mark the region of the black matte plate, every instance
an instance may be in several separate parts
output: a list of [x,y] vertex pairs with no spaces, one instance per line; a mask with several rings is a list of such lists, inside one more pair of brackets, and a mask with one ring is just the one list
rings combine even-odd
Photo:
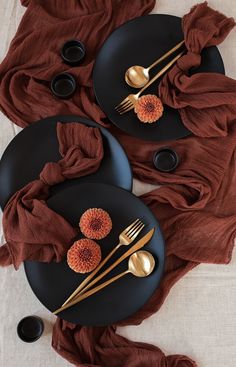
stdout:
[[[94,88],[97,100],[102,109],[110,120],[119,128],[129,134],[146,140],[161,141],[165,140],[182,138],[189,135],[190,131],[184,126],[177,110],[164,106],[165,111],[162,117],[158,122],[151,124],[142,124],[137,118],[133,110],[121,116],[115,111],[114,107],[120,103],[129,93],[138,93],[138,90],[130,87],[126,84],[124,78],[125,72],[131,65],[140,65],[147,67],[178,43],[183,39],[183,35],[181,25],[181,18],[168,15],[153,14],[151,15],[140,17],[126,23],[114,31],[105,42],[100,51],[96,60],[93,74]],[[192,71],[193,73],[202,72],[215,72],[224,73],[224,67],[222,59],[218,50],[215,46],[202,51],[202,62],[200,67]],[[157,94],[158,81],[156,82],[146,90],[144,94],[152,93]],[[151,71],[151,76],[154,76],[167,62],[162,63]]]
[[[118,187],[102,184],[77,184],[58,193],[49,199],[48,206],[65,217],[72,225],[78,225],[79,218],[86,209],[93,207],[100,207],[108,211],[113,221],[113,229],[106,238],[98,242],[101,246],[103,258],[118,242],[119,233],[137,218],[141,218],[147,225],[138,238],[140,238],[152,228],[156,226],[156,231],[148,245],[142,248],[149,251],[155,256],[156,266],[152,274],[145,278],[138,278],[129,274],[107,287],[78,304],[60,313],[59,316],[65,320],[83,325],[98,326],[111,324],[126,318],[143,306],[158,286],[162,275],[164,263],[164,240],[159,226],[151,211],[146,207],[142,201],[131,193]],[[25,262],[25,269],[28,280],[36,296],[50,311],[56,310],[65,300],[85,277],[85,275],[78,274],[71,270],[65,261],[57,264],[55,263]],[[127,259],[105,277],[107,279],[127,269]],[[127,251],[127,246],[122,246],[112,258],[108,265]]]
[[51,190],[52,194],[79,182],[102,182],[119,186],[128,190],[132,189],[132,174],[129,162],[123,149],[118,142],[108,131],[97,124],[84,118],[76,116],[54,116],[42,120],[35,123],[21,131],[11,142],[6,149],[0,162],[0,204],[2,209],[12,195],[28,183],[37,178],[39,174],[46,162],[57,161],[61,158],[58,150],[59,148],[56,132],[56,126],[57,122],[77,122],[85,124],[89,126],[95,126],[100,128],[103,136],[104,150],[104,158],[98,171],[88,176],[77,179],[67,181],[55,186]]

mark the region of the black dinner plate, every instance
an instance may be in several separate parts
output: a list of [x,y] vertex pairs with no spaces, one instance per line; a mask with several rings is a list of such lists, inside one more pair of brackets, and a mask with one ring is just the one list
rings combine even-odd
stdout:
[[[161,141],[182,138],[188,136],[191,132],[183,125],[178,111],[165,105],[163,115],[156,123],[150,124],[144,124],[139,122],[133,110],[123,115],[119,115],[114,108],[117,105],[130,93],[137,93],[138,89],[131,88],[126,84],[124,78],[125,72],[131,65],[141,65],[147,67],[178,43],[183,39],[183,34],[181,26],[181,18],[168,15],[153,14],[147,16],[139,17],[126,23],[114,31],[108,38],[103,45],[98,55],[95,63],[93,75],[94,89],[98,103],[109,119],[119,128],[129,134],[145,140]],[[192,73],[204,72],[213,72],[224,73],[224,67],[222,59],[218,50],[216,47],[210,47],[202,51],[202,62],[199,68],[192,70]],[[145,94],[152,93],[157,94],[158,80],[143,93]],[[151,70],[151,78],[167,63],[166,59],[162,64]],[[173,55],[168,58],[169,61]]]
[[[157,287],[162,275],[164,263],[164,241],[159,224],[147,206],[138,198],[128,191],[111,185],[90,183],[75,185],[57,193],[48,200],[48,206],[64,217],[73,225],[78,225],[79,219],[84,211],[92,207],[100,207],[109,212],[113,222],[113,229],[106,238],[97,242],[101,245],[102,255],[106,256],[117,243],[120,232],[138,217],[147,225],[138,238],[147,233],[152,227],[157,227],[151,240],[143,249],[152,252],[156,261],[156,265],[152,274],[145,278],[138,278],[129,274],[78,304],[60,313],[58,316],[70,322],[83,325],[98,326],[111,324],[126,318],[135,312],[146,303]],[[25,262],[25,269],[28,281],[37,298],[51,311],[55,311],[65,300],[85,277],[85,275],[75,273],[68,267],[66,259],[60,263],[42,263],[29,261]],[[128,258],[103,279],[105,280],[127,269]],[[123,245],[110,260],[107,266],[128,249]]]
[[61,158],[58,150],[59,148],[56,132],[56,126],[57,122],[61,122],[65,123],[72,122],[76,122],[91,126],[95,126],[100,128],[102,133],[104,146],[104,157],[98,171],[90,175],[72,180],[68,180],[51,188],[51,193],[53,194],[69,186],[82,182],[102,182],[119,186],[128,190],[132,189],[132,173],[128,159],[123,149],[115,138],[104,128],[92,121],[76,116],[57,116],[46,118],[31,125],[20,132],[11,142],[6,149],[0,162],[0,204],[2,209],[11,196],[17,191],[33,180],[37,178],[39,174],[46,162],[57,161]]

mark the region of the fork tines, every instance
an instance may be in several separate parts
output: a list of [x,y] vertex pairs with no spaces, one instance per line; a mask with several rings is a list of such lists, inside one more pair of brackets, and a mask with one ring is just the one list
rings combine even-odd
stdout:
[[115,107],[115,109],[119,114],[123,114],[127,112],[132,109],[134,108],[132,107],[134,107],[132,102],[130,101],[128,97],[124,99],[120,104]]
[[138,220],[134,220],[136,221],[134,222],[128,227],[127,227],[125,232],[126,236],[130,237],[130,238],[135,236],[136,237],[141,231],[144,227],[144,224],[139,220],[141,219],[136,219]]

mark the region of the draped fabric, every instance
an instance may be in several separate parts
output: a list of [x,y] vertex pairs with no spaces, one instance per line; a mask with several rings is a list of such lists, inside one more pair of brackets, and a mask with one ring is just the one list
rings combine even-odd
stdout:
[[67,179],[84,176],[97,170],[103,157],[103,146],[101,134],[99,129],[89,127],[76,123],[57,123],[57,134],[59,145],[59,149],[62,159],[57,162],[46,163],[41,172],[38,179],[28,184],[12,196],[4,208],[3,219],[3,229],[6,240],[6,244],[0,247],[0,266],[13,264],[17,270],[23,260],[35,260],[47,262],[53,261],[60,262],[65,255],[78,231],[74,228],[62,217],[48,207],[46,202],[50,193],[50,187]]
[[[92,71],[95,58],[101,46],[107,37],[113,30],[126,21],[150,12],[155,4],[155,0],[139,0],[135,1],[119,0],[30,0],[24,0],[23,5],[28,6],[6,56],[0,66],[0,109],[11,120],[21,127],[25,127],[33,122],[52,115],[73,114],[89,118],[106,126],[105,116],[96,103],[92,85]],[[77,84],[77,90],[73,97],[67,100],[58,99],[52,95],[50,88],[50,82],[55,75],[65,71],[70,73],[75,77]],[[86,57],[81,67],[70,67],[63,62],[60,56],[60,51],[63,45],[69,39],[81,39],[86,46]]]
[[194,6],[189,13],[184,16],[182,20],[182,25],[187,53],[179,59],[170,72],[165,75],[159,86],[159,95],[163,102],[168,105],[179,110],[184,125],[197,136],[207,137],[220,136],[226,136],[228,131],[228,124],[235,118],[236,112],[236,81],[219,73],[200,73],[189,76],[190,69],[198,67],[201,63],[201,51],[205,48],[217,45],[221,43],[235,25],[234,18],[227,18],[222,14],[208,7],[207,2],[204,3]]
[[[130,1],[122,0],[91,0],[74,1],[50,0],[46,2],[39,0],[23,0],[23,4],[28,7],[6,57],[0,67],[0,108],[13,121],[24,128],[33,121],[51,115],[62,114],[76,114],[88,117],[107,127],[117,138],[126,150],[132,166],[135,178],[147,183],[158,184],[162,187],[140,197],[152,210],[161,224],[166,240],[166,259],[164,276],[159,287],[148,302],[135,314],[117,325],[139,324],[159,309],[174,284],[186,273],[202,262],[226,264],[230,261],[234,242],[236,227],[236,196],[235,192],[236,178],[235,162],[236,128],[236,82],[225,76],[212,73],[190,75],[190,69],[200,64],[202,48],[221,43],[235,24],[232,18],[228,18],[212,9],[205,3],[199,4],[183,17],[182,25],[187,52],[168,73],[160,83],[158,92],[164,103],[179,109],[184,125],[195,134],[184,139],[162,143],[148,142],[126,135],[115,127],[111,126],[96,103],[92,88],[92,69],[94,60],[101,45],[112,30],[127,20],[150,12],[156,2],[149,0]],[[143,343],[134,343],[116,334],[116,325],[102,328],[89,328],[68,323],[58,318],[53,331],[52,347],[61,355],[76,366],[107,367],[195,367],[196,363],[189,358],[181,355],[165,356],[161,350],[154,346]],[[75,76],[80,87],[72,99],[64,101],[54,99],[48,87],[53,74],[68,70]],[[71,69],[58,59],[58,52],[62,44],[70,38],[79,38],[85,42],[87,50],[86,62],[79,67]],[[154,152],[162,146],[170,146],[175,149],[180,158],[180,165],[172,174],[158,172],[154,167],[152,161]],[[41,180],[37,184],[42,185]]]

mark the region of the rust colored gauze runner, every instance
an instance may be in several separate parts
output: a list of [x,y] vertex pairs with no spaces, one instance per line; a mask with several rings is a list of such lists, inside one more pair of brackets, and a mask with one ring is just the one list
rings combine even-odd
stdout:
[[62,159],[57,162],[50,162],[46,163],[37,180],[32,181],[13,195],[5,206],[3,216],[3,228],[6,241],[6,245],[0,247],[0,265],[4,266],[12,264],[17,269],[23,260],[30,260],[46,262],[54,261],[59,262],[65,256],[75,237],[78,231],[69,224],[65,219],[49,208],[47,206],[46,201],[50,195],[50,187],[69,179],[85,176],[94,172],[99,168],[103,155],[103,144],[101,134],[99,128],[92,128],[76,123],[67,123],[69,124],[57,123],[57,135],[59,146],[59,151]]
[[[156,1],[148,0],[127,1],[123,0],[88,0],[74,1],[50,0],[46,1],[31,0],[22,2],[28,7],[6,57],[0,67],[0,108],[14,122],[23,127],[38,119],[51,115],[64,114],[76,114],[88,117],[106,126],[119,140],[124,147],[132,164],[134,176],[144,182],[163,185],[162,187],[140,197],[154,212],[162,227],[166,241],[166,257],[165,272],[160,286],[142,309],[119,325],[139,324],[160,308],[171,288],[183,275],[202,262],[225,264],[230,261],[236,232],[236,173],[235,166],[236,150],[236,82],[228,77],[213,73],[189,75],[188,69],[201,63],[201,50],[212,45],[217,45],[223,41],[235,24],[233,20],[208,7],[207,3],[200,4],[191,9],[183,18],[182,23],[186,46],[188,51],[161,81],[158,91],[163,102],[179,110],[184,124],[193,132],[192,136],[180,140],[162,143],[147,142],[128,136],[111,125],[96,103],[92,88],[92,71],[93,63],[100,46],[113,29],[127,20],[150,12]],[[181,355],[165,356],[161,350],[154,346],[143,343],[132,342],[116,334],[116,325],[102,328],[83,327],[68,323],[58,318],[54,327],[52,344],[55,350],[74,365],[92,367],[193,367],[197,364],[189,358]],[[66,101],[56,100],[49,91],[49,83],[53,75],[63,71],[70,71],[76,76],[81,88],[72,99]],[[64,41],[77,37],[85,42],[88,53],[88,57],[85,65],[71,70],[61,61],[57,53]],[[159,173],[153,166],[152,160],[154,152],[164,145],[168,145],[176,150],[181,160],[178,168],[171,174]],[[5,254],[5,264],[12,262]],[[6,221],[5,232],[11,223]],[[16,267],[25,257],[19,258]],[[50,259],[56,259],[52,252]]]

